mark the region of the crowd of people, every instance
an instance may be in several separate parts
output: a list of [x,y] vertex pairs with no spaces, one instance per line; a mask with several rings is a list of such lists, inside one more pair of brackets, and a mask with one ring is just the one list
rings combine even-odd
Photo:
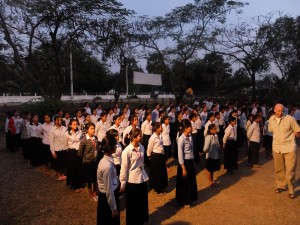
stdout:
[[[209,185],[213,188],[220,186],[220,181],[214,178],[214,172],[220,170],[221,164],[220,156],[224,154],[224,168],[227,174],[234,174],[238,167],[239,148],[247,148],[248,167],[261,168],[259,154],[262,144],[265,151],[265,159],[274,161],[275,169],[276,193],[282,193],[288,184],[289,198],[294,199],[296,160],[296,150],[295,138],[300,131],[300,111],[295,105],[290,108],[278,103],[271,107],[256,102],[252,104],[235,102],[228,102],[221,106],[215,99],[205,99],[201,101],[197,97],[193,105],[183,104],[175,106],[172,102],[166,107],[157,103],[152,108],[145,105],[131,109],[127,103],[121,110],[116,102],[112,108],[103,110],[99,104],[92,110],[87,102],[71,116],[70,112],[65,112],[61,109],[57,110],[57,114],[52,117],[48,114],[40,115],[29,112],[8,111],[5,126],[7,148],[13,152],[19,153],[29,162],[31,167],[43,166],[46,174],[50,174],[50,168],[55,170],[58,181],[66,181],[66,185],[76,192],[81,193],[86,187],[92,200],[98,202],[97,217],[97,224],[120,224],[119,211],[119,196],[126,193],[126,224],[142,224],[148,221],[148,187],[152,188],[159,195],[165,194],[168,186],[168,175],[169,169],[166,162],[172,156],[177,162],[176,200],[181,206],[190,207],[197,199],[197,189],[195,165],[201,162],[202,157],[205,161],[205,167]],[[45,122],[40,124],[42,115]],[[149,175],[146,171],[145,167],[149,167]]]

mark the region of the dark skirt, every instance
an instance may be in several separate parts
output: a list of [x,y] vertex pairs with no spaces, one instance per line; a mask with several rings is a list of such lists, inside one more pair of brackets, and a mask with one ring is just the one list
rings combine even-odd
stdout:
[[147,182],[144,182],[139,184],[129,183],[126,184],[126,224],[129,225],[142,225],[144,222],[148,222],[149,213],[148,206],[148,193]]
[[52,162],[53,169],[57,172],[61,173],[65,173],[66,166],[66,162],[67,152],[66,150],[61,150],[63,151],[55,151],[55,152],[57,156],[57,158],[53,159],[53,164]]
[[21,139],[21,145],[24,159],[29,159],[29,154],[30,148],[29,150],[30,146],[30,140],[29,138],[27,139]]
[[82,163],[82,177],[83,183],[96,183],[97,181],[97,168],[98,164],[97,161],[93,161],[89,162],[86,162]]
[[273,136],[265,135],[264,138],[264,144],[266,157],[271,157],[272,155],[272,150]]
[[162,154],[152,153],[150,161],[150,177],[149,181],[150,185],[155,191],[159,193],[165,188],[168,186],[168,178],[166,164],[165,160],[165,156]]
[[248,163],[253,164],[258,164],[259,158],[259,147],[260,143],[256,142],[250,141],[249,145],[248,158]]
[[263,144],[265,149],[267,150],[267,149],[272,151],[272,147],[273,137],[268,135],[266,135],[264,136],[264,140]]
[[220,125],[219,128],[218,137],[219,143],[223,143],[223,140],[222,142],[224,135],[224,125]]
[[[151,135],[143,135],[143,140],[142,145],[143,145],[145,150],[147,150],[148,146],[149,138],[150,140]],[[144,154],[144,163],[147,165],[149,165],[149,159],[147,155],[148,154]]]
[[[97,219],[97,225],[120,225],[120,218],[119,216],[114,218],[112,218],[112,212],[110,207],[105,193],[100,193],[99,191],[98,198]],[[119,212],[119,199],[118,195],[119,189],[118,187],[114,192],[116,204]]]
[[197,131],[199,131],[198,135],[199,141],[199,151],[202,152],[203,152],[204,143],[205,137],[204,136],[204,132],[205,128],[203,127],[199,130]]
[[199,140],[198,142],[199,137],[197,133],[193,133],[192,135],[193,145],[193,149],[194,159],[195,163],[198,163],[200,159],[199,154]]
[[81,187],[82,187],[83,182],[82,179],[82,158],[77,155],[77,150],[75,149],[69,149],[67,152],[67,180],[66,185],[68,186],[70,185],[72,189],[76,190],[77,189]]
[[29,140],[29,157],[30,165],[34,166],[38,166],[42,164],[43,163],[43,159],[42,152],[43,154],[42,146],[42,142],[40,138],[32,137]]
[[12,133],[11,135],[10,131],[9,131],[5,133],[6,135],[6,149],[8,149],[12,151],[13,147],[12,148],[13,144],[12,139]]
[[172,150],[171,145],[165,146],[164,144],[163,149],[164,147],[164,152],[165,160],[166,160],[170,157],[172,156]]
[[117,174],[118,178],[119,177],[121,168],[121,165],[119,164],[117,165],[115,165],[116,170]]
[[190,204],[194,201],[197,200],[197,191],[196,174],[195,169],[194,162],[191,158],[191,160],[184,160],[184,164],[187,172],[187,177],[182,177],[182,169],[181,165],[178,165],[177,170],[176,195],[176,199],[178,203],[182,205],[186,205]]
[[50,149],[50,145],[44,144],[42,144],[42,150],[41,155],[42,159],[42,163],[46,165],[47,163],[52,162],[53,157],[52,156],[51,150]]
[[220,169],[220,159],[213,159],[210,158],[206,159],[205,163],[205,167],[209,172],[213,172],[221,170]]
[[238,149],[237,142],[233,140],[227,140],[225,147],[224,154],[224,168],[230,170],[237,170],[238,168],[238,162],[237,164],[238,156]]

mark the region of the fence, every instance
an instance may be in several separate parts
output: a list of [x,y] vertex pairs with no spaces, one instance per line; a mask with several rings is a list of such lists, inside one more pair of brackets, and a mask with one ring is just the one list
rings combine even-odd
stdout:
[[[29,96],[19,95],[11,96],[6,94],[2,94],[4,95],[0,98],[0,104],[17,103],[25,103],[30,101],[33,102],[37,102],[43,100],[42,96],[35,95]],[[63,95],[61,98],[62,101],[89,101],[93,101],[98,98],[102,100],[106,100],[110,101],[114,100],[114,95],[90,95],[87,94],[83,95],[74,95],[72,100],[70,95]],[[157,96],[158,99],[175,99],[175,96],[171,94],[162,94]],[[150,94],[145,94],[141,95],[136,95],[137,99],[143,99],[141,100],[149,99],[151,98]],[[128,99],[126,95],[120,95],[119,99],[122,100]]]

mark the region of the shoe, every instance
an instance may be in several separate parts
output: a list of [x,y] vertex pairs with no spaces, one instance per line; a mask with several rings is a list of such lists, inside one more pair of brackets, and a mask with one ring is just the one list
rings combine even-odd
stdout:
[[291,199],[295,199],[296,197],[296,195],[294,194],[289,194],[289,198]]
[[252,167],[255,168],[261,168],[261,166],[257,164],[253,164]]
[[64,181],[66,179],[62,176],[57,179],[59,181]]
[[281,188],[277,188],[275,191],[275,193],[279,194],[285,190]]
[[210,186],[210,187],[215,188],[219,187],[218,186],[216,183],[212,183]]

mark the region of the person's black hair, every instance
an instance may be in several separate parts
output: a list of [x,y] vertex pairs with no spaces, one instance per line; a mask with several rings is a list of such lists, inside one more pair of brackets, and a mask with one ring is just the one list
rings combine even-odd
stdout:
[[116,138],[110,135],[105,136],[102,140],[101,145],[101,149],[103,153],[107,153],[114,149],[116,147],[117,141],[118,140],[114,139]]
[[151,115],[151,112],[145,112],[144,121],[145,121],[148,116]]
[[156,130],[158,129],[162,126],[161,122],[155,122],[153,125],[153,130],[152,128],[153,132],[154,132],[158,131]]
[[114,124],[117,119],[118,117],[119,119],[120,115],[114,115],[113,118],[113,122]]
[[257,118],[261,118],[261,116],[257,114],[255,115],[253,115],[253,120],[254,122]]
[[119,135],[117,130],[115,129],[111,129],[107,131],[106,134],[106,135],[110,135],[114,137],[118,136]]
[[189,116],[189,118],[190,120],[195,117],[196,117],[198,116],[194,113],[191,113]]
[[84,113],[83,118],[84,116],[84,120],[85,118],[86,120],[87,116],[91,115],[88,113]]
[[[67,127],[69,135],[71,135],[71,126],[74,121],[76,121],[78,125],[78,122],[77,119],[70,119],[70,121],[68,125],[68,129]],[[76,132],[80,129],[77,127],[78,128],[74,131]]]
[[215,127],[217,126],[214,124],[210,124],[208,127],[207,135],[210,135],[212,133],[210,131]]
[[88,122],[85,126],[86,131],[92,126],[94,126],[95,129],[95,124],[92,122]]
[[207,116],[207,120],[208,122],[210,118],[214,116],[214,114],[215,113],[211,112],[210,113],[209,112]]
[[142,135],[142,131],[138,128],[134,128],[130,131],[129,135],[130,137],[130,141],[134,141],[132,140],[140,135]]
[[191,127],[191,123],[190,120],[186,119],[185,118],[182,122],[183,130],[184,133],[184,129],[185,130],[190,127]]
[[162,119],[163,124],[165,121],[165,120],[169,119],[169,116],[168,115],[164,115]]

